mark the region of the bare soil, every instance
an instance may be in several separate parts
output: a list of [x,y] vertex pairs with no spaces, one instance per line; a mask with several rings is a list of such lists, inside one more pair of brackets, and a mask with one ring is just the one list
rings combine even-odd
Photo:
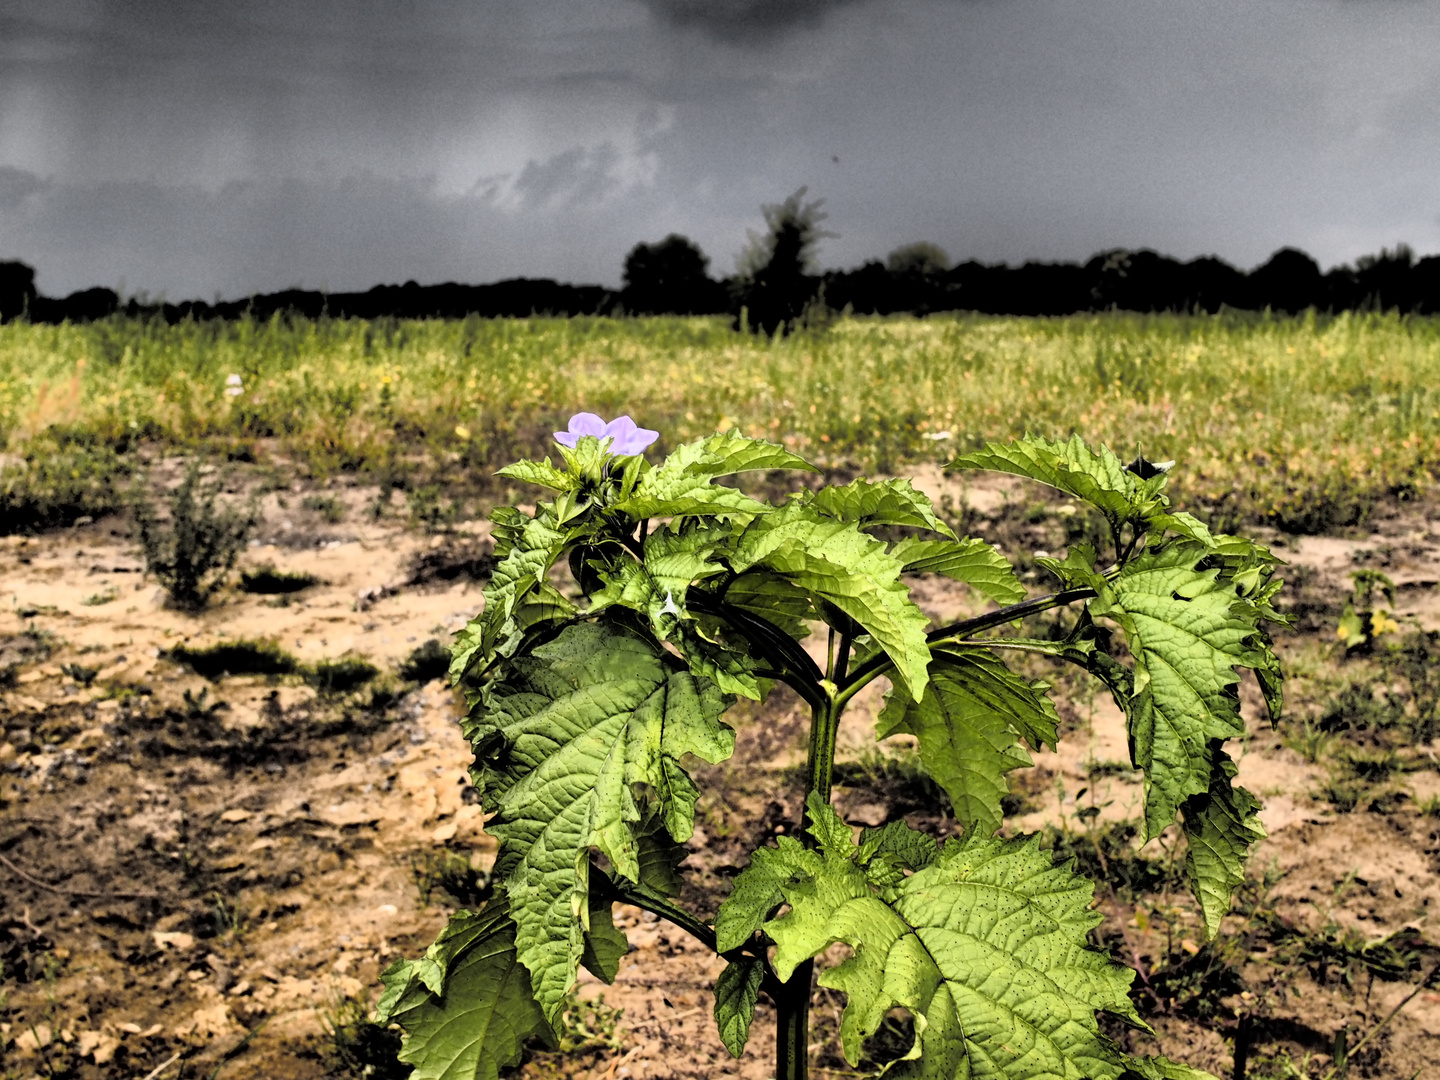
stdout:
[[[377,975],[394,957],[419,953],[462,900],[439,884],[437,868],[488,870],[494,851],[468,780],[458,698],[441,681],[407,682],[399,672],[416,649],[457,629],[480,608],[488,538],[479,522],[436,536],[362,513],[375,493],[351,488],[342,522],[267,500],[261,539],[242,564],[313,575],[318,583],[293,594],[253,595],[229,588],[198,616],[168,609],[123,522],[106,520],[0,547],[0,974],[0,1075],[96,1078],[307,1078],[360,1075],[357,1019],[377,994]],[[1124,832],[1140,811],[1120,714],[1107,697],[1062,674],[1055,691],[1066,729],[1060,752],[1035,754],[1036,768],[1015,776],[1010,830],[1047,831],[1059,851],[1108,874],[1097,941],[1140,969],[1135,991],[1155,1034],[1115,1031],[1135,1052],[1158,1052],[1229,1077],[1239,1050],[1251,1076],[1326,1075],[1341,1030],[1352,1048],[1404,998],[1403,1009],[1350,1056],[1349,1068],[1366,1077],[1409,1077],[1440,1064],[1440,993],[1419,985],[1440,958],[1429,916],[1440,904],[1440,775],[1429,747],[1412,747],[1347,808],[1326,793],[1349,735],[1306,743],[1301,734],[1343,683],[1363,683],[1369,660],[1345,657],[1333,631],[1356,567],[1381,568],[1399,584],[1397,610],[1409,631],[1440,628],[1440,539],[1425,508],[1411,507],[1380,522],[1373,534],[1284,541],[1297,629],[1278,641],[1293,678],[1291,719],[1272,732],[1251,685],[1243,693],[1251,734],[1235,750],[1244,783],[1262,797],[1268,837],[1250,864],[1254,879],[1217,944],[1206,944],[1169,841],[1137,851]],[[570,1054],[533,1053],[527,1077],[769,1077],[773,1018],[763,1002],[747,1056],[731,1061],[714,1034],[709,994],[720,965],[681,932],[630,909],[619,912],[633,946],[613,987],[583,977]],[[800,701],[782,690],[762,707],[738,706],[730,718],[740,734],[734,760],[699,771],[703,796],[685,903],[712,914],[753,847],[797,821],[806,723]],[[858,698],[840,736],[840,759],[851,764],[836,803],[857,826],[900,816],[941,836],[953,830],[899,747],[879,756],[869,730],[883,687]],[[977,531],[1022,552],[1059,551],[1073,530],[1064,510],[999,483],[961,488],[937,476],[925,479]],[[382,674],[347,692],[321,692],[298,675],[197,674],[169,653],[243,639],[273,641],[304,665],[357,657]],[[856,1074],[837,1054],[839,997],[822,991],[815,1018],[819,1075]],[[916,597],[936,620],[981,608],[959,585],[922,579]],[[1397,959],[1387,968],[1373,944],[1388,939]]]

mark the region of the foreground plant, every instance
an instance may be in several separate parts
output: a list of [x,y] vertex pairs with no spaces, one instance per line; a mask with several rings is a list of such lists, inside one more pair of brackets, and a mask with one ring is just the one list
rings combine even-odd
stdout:
[[[1147,840],[1179,821],[1189,844],[1186,867],[1210,937],[1218,931],[1250,846],[1265,833],[1222,745],[1245,730],[1238,709],[1238,668],[1254,670],[1273,717],[1280,711],[1280,673],[1263,626],[1274,621],[1275,561],[1265,549],[1169,509],[1164,465],[1122,462],[1107,449],[1031,438],[959,456],[951,467],[992,469],[1032,478],[1092,504],[1109,523],[1111,550],[1075,545],[1063,560],[1040,559],[1061,589],[1029,600],[1007,559],[981,538],[957,538],[907,480],[824,487],[771,506],[714,480],[746,471],[813,468],[781,447],[729,432],[684,445],[653,467],[633,426],[586,416],[559,437],[564,468],[526,460],[500,473],[556,492],[530,515],[510,506],[494,512],[497,565],[481,614],[458,636],[450,676],[470,693],[464,730],[476,753],[472,774],[499,845],[495,896],[478,911],[457,913],[423,958],[391,966],[377,1016],[404,1029],[403,1057],[421,1078],[490,1078],[519,1059],[526,1039],[550,1040],[580,965],[611,981],[628,944],[611,917],[614,903],[632,904],[673,922],[729,961],[716,986],[715,1017],[725,1047],[741,1055],[762,993],[776,1006],[778,1078],[806,1077],[813,962],[835,942],[851,947],[849,959],[820,973],[819,983],[847,994],[840,1039],[852,1064],[892,1009],[914,1017],[915,1043],[890,1071],[912,1077],[1179,1077],[1192,1071],[1161,1059],[1129,1057],[1099,1031],[1097,1011],[1145,1029],[1127,994],[1134,974],[1091,946],[1093,884],[1040,848],[1036,837],[997,838],[1009,771],[1032,764],[1026,749],[1056,744],[1058,718],[1044,683],[1021,678],[1001,658],[1022,652],[1080,666],[1105,684],[1127,715],[1134,766],[1144,771]],[[761,700],[782,681],[809,704],[812,718],[802,827],[755,852],[711,925],[674,902],[699,792],[683,766],[686,755],[717,763],[731,755],[735,734],[721,719],[738,696]],[[943,844],[897,820],[856,835],[829,804],[836,732],[842,711],[862,688],[883,677],[890,686],[876,736],[913,735],[926,768],[947,793],[964,834]],[[933,628],[909,596],[906,574],[951,576],[1001,606],[976,618]],[[1075,612],[1058,641],[1002,635],[1026,617],[1062,607]],[[565,557],[579,596],[560,591],[550,572]],[[826,629],[822,666],[801,643],[818,624]]]

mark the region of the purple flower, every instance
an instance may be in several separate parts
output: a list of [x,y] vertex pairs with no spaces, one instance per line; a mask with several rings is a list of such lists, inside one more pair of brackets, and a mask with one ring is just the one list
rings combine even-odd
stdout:
[[582,412],[570,417],[567,431],[554,433],[555,440],[562,445],[573,449],[580,437],[587,436],[610,440],[610,453],[621,456],[638,454],[658,439],[658,432],[638,427],[630,416],[623,415],[607,423],[597,414]]

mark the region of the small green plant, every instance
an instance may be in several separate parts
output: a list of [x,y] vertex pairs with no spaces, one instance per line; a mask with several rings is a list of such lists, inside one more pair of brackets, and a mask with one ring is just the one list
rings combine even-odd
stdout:
[[273,641],[237,639],[218,643],[206,648],[191,648],[182,644],[174,647],[166,653],[170,659],[187,666],[200,675],[212,681],[228,676],[249,674],[280,675],[294,674],[302,669],[297,659]]
[[[1350,573],[1354,583],[1351,600],[1345,606],[1335,634],[1344,645],[1347,653],[1367,651],[1381,635],[1397,633],[1401,626],[1394,617],[1395,587],[1393,580],[1383,573],[1372,569],[1364,569]],[[1388,602],[1389,608],[1380,610],[1375,603],[1378,594]]]
[[315,512],[328,523],[337,524],[346,517],[347,509],[344,503],[332,496],[317,496],[306,496],[301,503],[302,508]]
[[111,586],[99,592],[84,597],[81,602],[83,606],[101,606],[115,601],[120,595],[117,587]]
[[431,638],[424,642],[409,654],[399,667],[398,672],[400,678],[408,682],[425,683],[445,676],[449,670],[450,656],[449,650],[437,639]]
[[[582,413],[560,434],[562,465],[524,460],[499,475],[553,491],[530,512],[505,506],[492,513],[498,562],[480,615],[457,637],[450,675],[469,690],[473,780],[499,847],[494,895],[478,910],[456,913],[422,960],[399,960],[387,970],[376,1019],[404,1029],[403,1059],[436,1076],[463,1058],[465,1075],[491,1076],[518,1060],[529,1037],[555,1042],[580,965],[609,982],[629,944],[611,916],[615,903],[632,904],[671,922],[728,961],[715,986],[715,1020],[727,1050],[741,1055],[762,993],[776,1006],[776,1080],[808,1076],[814,961],[836,943],[853,955],[819,974],[819,984],[847,995],[840,1040],[852,1065],[892,1009],[908,1010],[915,1023],[896,1076],[1178,1078],[1195,1074],[1158,1058],[1131,1057],[1099,1030],[1097,1012],[1143,1027],[1129,993],[1134,974],[1091,946],[1094,886],[1029,836],[999,837],[1010,773],[1060,736],[1048,685],[1012,671],[1005,656],[1072,664],[1100,681],[1124,712],[1146,805],[1135,839],[1144,843],[1178,824],[1187,842],[1184,866],[1209,939],[1215,939],[1260,828],[1257,799],[1237,785],[1224,741],[1245,734],[1236,688],[1242,667],[1254,671],[1273,718],[1281,706],[1281,674],[1264,625],[1284,621],[1270,604],[1281,586],[1269,551],[1170,508],[1166,468],[1138,458],[1127,467],[1109,449],[1029,438],[960,455],[949,467],[997,470],[1036,480],[1093,506],[1106,520],[1105,550],[1077,541],[1063,558],[1037,557],[1059,589],[1029,598],[1008,560],[984,538],[956,538],[926,497],[902,479],[804,489],[775,505],[715,480],[748,471],[814,468],[784,448],[730,431],[683,444],[654,466],[641,455],[657,433]],[[699,790],[681,764],[687,754],[714,764],[731,756],[735,733],[721,719],[739,695],[761,701],[775,683],[787,684],[811,710],[803,818],[753,854],[711,924],[676,901]],[[879,678],[890,684],[876,735],[915,738],[922,767],[946,794],[963,835],[941,844],[898,819],[856,834],[831,805],[837,729],[847,703]],[[933,627],[912,600],[906,574],[944,573],[1001,606],[973,618]],[[1027,637],[1025,619],[1069,609],[1067,632]],[[579,593],[566,595],[549,578],[562,558]],[[800,643],[818,628],[818,659]]]
[[396,1027],[375,1023],[370,1017],[370,1006],[356,997],[336,997],[321,1014],[321,1021],[330,1038],[324,1054],[337,1069],[357,1080],[405,1080],[413,1074],[410,1066],[401,1063],[398,1057],[401,1046],[400,1033]]
[[77,663],[66,663],[60,665],[62,673],[68,676],[83,687],[89,687],[99,673],[99,668],[90,667]]
[[169,519],[161,520],[152,502],[142,493],[137,493],[132,506],[148,571],[159,579],[172,605],[183,610],[200,610],[221,587],[258,522],[254,502],[243,510],[217,503],[221,483],[204,483],[199,459],[190,461],[181,483],[168,494]]
[[241,571],[240,588],[243,592],[260,595],[286,595],[302,591],[320,583],[320,579],[310,573],[282,571],[268,565],[252,570]]
[[489,876],[472,865],[470,860],[461,854],[447,849],[414,852],[411,857],[411,867],[422,907],[428,907],[437,889],[442,890],[464,907],[474,907],[480,905],[490,895],[491,885]]
[[305,681],[323,694],[344,694],[354,691],[379,675],[379,669],[374,665],[359,658],[347,657],[332,661],[321,661],[303,673]]

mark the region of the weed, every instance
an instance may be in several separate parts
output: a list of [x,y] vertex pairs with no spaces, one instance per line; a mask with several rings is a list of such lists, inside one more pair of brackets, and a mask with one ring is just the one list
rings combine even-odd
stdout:
[[437,639],[431,638],[412,651],[401,664],[398,670],[399,677],[405,681],[423,684],[432,680],[445,677],[449,670],[450,660],[449,650]]
[[320,583],[320,579],[314,575],[302,572],[291,572],[278,570],[272,566],[266,565],[253,570],[241,572],[240,589],[245,593],[262,595],[277,595],[297,593]]
[[1041,843],[1052,850],[1057,861],[1073,860],[1079,871],[1091,877],[1112,882],[1119,891],[1130,896],[1172,888],[1182,884],[1182,873],[1173,858],[1153,859],[1140,854],[1142,830],[1138,822],[1122,821],[1100,826],[1089,827],[1082,833],[1052,826],[1043,832]]
[[328,523],[336,524],[343,520],[347,513],[347,509],[341,501],[331,496],[317,496],[305,497],[301,503],[302,508],[315,512]]
[[83,606],[101,606],[112,602],[119,598],[119,591],[117,587],[111,586],[99,592],[84,597],[81,602]]
[[490,876],[474,867],[466,857],[448,849],[422,851],[411,855],[412,874],[416,884],[422,908],[430,906],[435,890],[444,890],[463,908],[478,908],[491,893]]
[[1282,743],[1302,756],[1308,762],[1315,764],[1323,757],[1334,738],[1324,727],[1326,720],[1322,717],[1319,725],[1314,724],[1307,718],[1297,727],[1293,724],[1281,734]]
[[379,669],[369,662],[356,658],[344,658],[334,661],[322,661],[304,673],[305,681],[323,694],[342,694],[351,692],[375,678],[379,673]]
[[370,1018],[370,1009],[364,1001],[351,997],[340,997],[321,1013],[321,1020],[330,1040],[324,1054],[336,1068],[359,1080],[404,1080],[412,1074],[411,1066],[400,1063],[398,1057],[401,1047],[401,1034],[391,1026],[377,1024]]
[[432,484],[419,487],[409,492],[407,501],[410,518],[413,522],[422,526],[429,532],[448,531],[464,514],[464,503],[458,500],[443,498],[441,486]]
[[253,503],[243,511],[217,505],[220,483],[202,483],[200,462],[192,459],[180,484],[168,495],[169,520],[162,522],[149,499],[138,492],[134,502],[134,512],[147,567],[160,581],[173,605],[184,610],[199,610],[222,585],[259,520]]
[[47,529],[68,527],[84,519],[93,519],[119,510],[123,502],[120,491],[129,469],[113,450],[79,436],[72,440],[51,432],[26,444],[21,458],[7,456],[0,468],[0,534],[32,533]]
[[273,641],[240,639],[222,642],[208,648],[194,649],[179,644],[168,652],[168,658],[189,667],[198,674],[212,681],[231,675],[253,674],[272,675],[292,674],[300,670],[300,663]]
[[605,1005],[603,993],[592,1000],[583,999],[573,991],[567,996],[561,1012],[556,1033],[559,1054],[571,1055],[593,1052],[617,1052],[624,1045],[618,1035],[619,1024],[623,1016],[623,1010]]
[[97,676],[100,669],[89,667],[76,663],[67,663],[60,665],[62,673],[68,676],[83,687],[89,687]]

